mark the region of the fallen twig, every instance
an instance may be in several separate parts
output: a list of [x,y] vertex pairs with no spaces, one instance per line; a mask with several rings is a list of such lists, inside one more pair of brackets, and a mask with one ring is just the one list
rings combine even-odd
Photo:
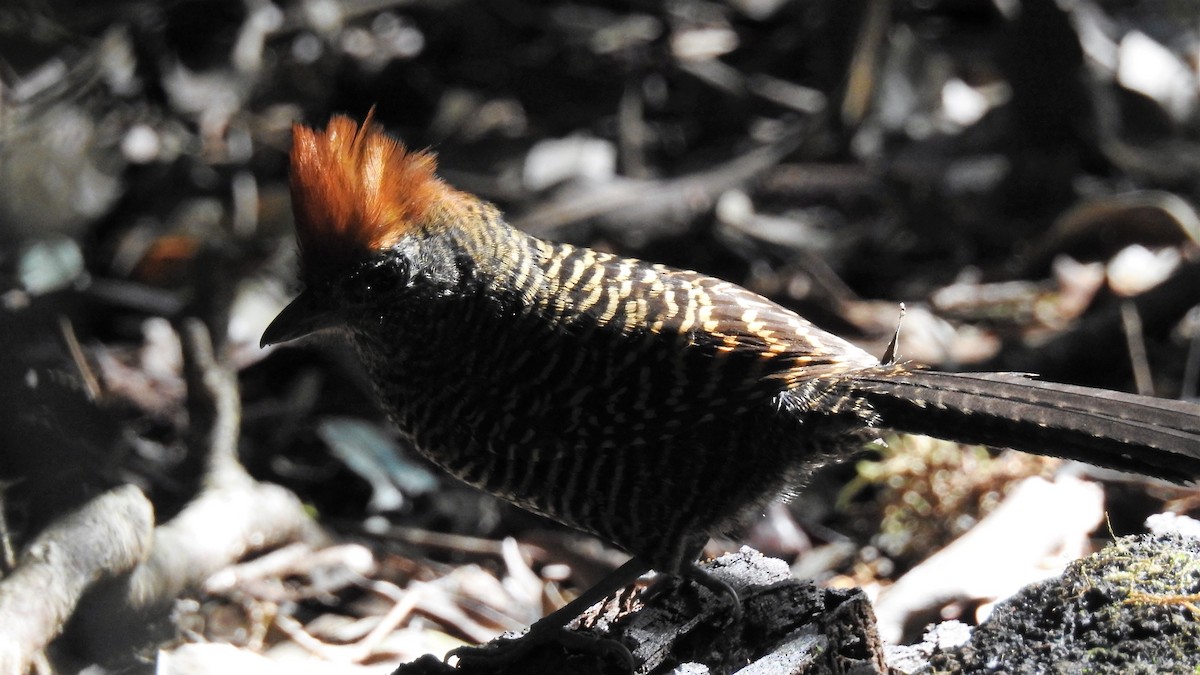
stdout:
[[87,589],[98,580],[127,572],[145,559],[151,544],[154,509],[139,489],[133,486],[122,486],[96,497],[78,510],[60,519],[40,534],[24,552],[15,571],[0,583],[0,675],[18,675],[25,673],[49,642],[61,632]]
[[194,462],[202,468],[200,493],[180,514],[154,530],[154,547],[148,559],[121,583],[105,589],[89,602],[77,635],[86,654],[102,662],[124,659],[133,647],[147,639],[156,619],[164,616],[175,599],[213,574],[251,552],[298,540],[316,541],[323,538],[295,495],[280,486],[254,481],[237,462],[236,452],[241,413],[235,373],[215,361],[207,330],[199,320],[184,321],[182,330],[190,425],[188,439]]

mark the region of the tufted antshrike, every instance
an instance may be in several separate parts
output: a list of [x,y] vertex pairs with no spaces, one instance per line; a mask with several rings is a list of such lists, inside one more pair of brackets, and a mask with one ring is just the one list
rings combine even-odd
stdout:
[[[1200,477],[1200,405],[1035,381],[1019,374],[951,374],[883,362],[773,302],[722,279],[527,236],[508,225],[495,207],[438,180],[432,155],[408,151],[369,120],[361,127],[339,116],[324,131],[294,127],[291,184],[305,290],[267,328],[262,344],[279,343],[325,328],[344,328],[362,359],[392,420],[427,457],[464,481],[525,508],[609,540],[635,555],[634,560],[579,602],[593,602],[646,569],[685,574],[710,534],[728,527],[785,491],[799,488],[816,466],[849,455],[882,428],[1017,449],[1180,481]],[[575,603],[549,622],[559,624],[582,607]]]

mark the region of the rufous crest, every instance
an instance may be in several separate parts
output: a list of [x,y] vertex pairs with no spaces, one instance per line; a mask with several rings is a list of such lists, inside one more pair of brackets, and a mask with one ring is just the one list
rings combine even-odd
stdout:
[[398,140],[390,136],[373,119],[373,110],[361,126],[347,116],[334,116],[323,131],[294,123],[290,170],[291,194],[302,261],[306,270],[336,266],[394,246],[407,234],[427,220],[432,209],[454,191],[435,176],[435,157],[427,151],[410,151]]

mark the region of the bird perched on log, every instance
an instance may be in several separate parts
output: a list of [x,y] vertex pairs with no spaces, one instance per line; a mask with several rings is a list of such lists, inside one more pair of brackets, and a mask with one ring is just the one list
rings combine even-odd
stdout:
[[849,456],[884,429],[1028,451],[1186,483],[1200,477],[1200,405],[1039,381],[1019,374],[937,372],[880,360],[764,297],[715,277],[528,236],[508,225],[497,208],[438,179],[433,155],[408,150],[369,119],[363,125],[335,116],[324,130],[294,126],[290,176],[304,290],[271,324],[261,339],[266,346],[334,327],[346,333],[370,374],[384,408],[420,452],[461,480],[517,505],[610,541],[634,555],[631,562],[548,622],[558,625],[647,570],[695,576],[693,561],[711,533],[723,531],[785,492],[799,489],[818,465]]

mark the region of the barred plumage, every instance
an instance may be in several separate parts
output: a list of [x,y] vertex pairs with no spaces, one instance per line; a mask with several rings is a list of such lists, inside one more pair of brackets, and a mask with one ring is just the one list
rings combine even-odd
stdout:
[[[609,539],[669,570],[678,570],[711,532],[802,480],[821,454],[840,452],[862,423],[856,412],[809,426],[829,426],[830,446],[815,447],[819,432],[775,421],[783,373],[809,372],[811,377],[876,364],[873,358],[749,292],[710,277],[525,236],[496,219],[485,233],[424,242],[409,254],[457,270],[452,276],[411,279],[403,303],[390,296],[368,296],[341,305],[345,320],[390,412],[423,452],[463,480],[527,508]],[[740,318],[753,311],[762,315],[753,331]],[[499,248],[509,253],[504,259],[482,254]]]
[[[429,155],[413,155],[369,123],[360,129],[340,117],[324,133],[297,127],[293,158],[293,189],[306,290],[267,330],[265,344],[336,326],[347,329],[392,418],[422,452],[462,480],[533,511],[609,539],[660,571],[684,571],[708,536],[798,485],[823,461],[848,455],[881,427],[1022,449],[1188,482],[1200,476],[1200,406],[1039,382],[1018,375],[934,373],[885,363],[761,296],[719,279],[583,248],[537,240],[509,227],[495,208],[436,180]],[[317,246],[334,248],[330,259]],[[355,185],[350,197],[336,192]]]

